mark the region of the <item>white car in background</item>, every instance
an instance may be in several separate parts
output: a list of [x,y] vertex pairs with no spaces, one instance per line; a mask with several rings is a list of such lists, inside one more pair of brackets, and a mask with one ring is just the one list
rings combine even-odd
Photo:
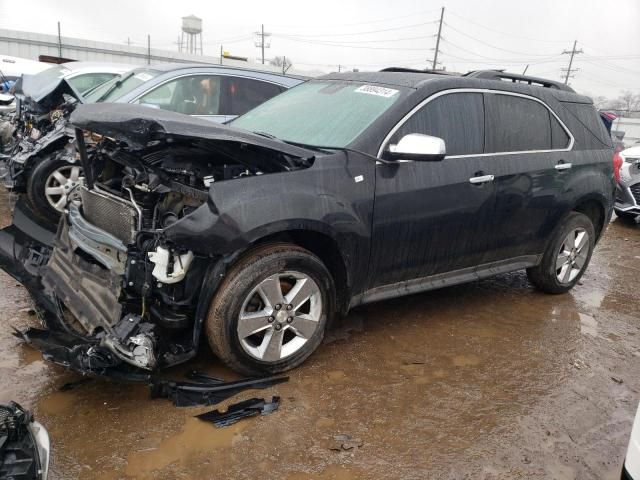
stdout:
[[623,466],[623,470],[621,480],[640,480],[640,407],[638,408],[632,430],[631,437],[628,448],[625,461]]
[[636,146],[624,150],[616,154],[614,161],[614,171],[617,183],[615,204],[614,209],[617,216],[624,220],[634,221],[640,214],[640,146]]

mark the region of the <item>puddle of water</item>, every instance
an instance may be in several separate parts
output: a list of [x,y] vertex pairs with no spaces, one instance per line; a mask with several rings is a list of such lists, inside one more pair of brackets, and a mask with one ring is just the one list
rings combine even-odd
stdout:
[[580,325],[581,333],[595,337],[598,336],[598,324],[594,317],[583,313],[578,313],[580,320]]
[[459,367],[476,366],[480,364],[480,359],[478,356],[471,354],[463,354],[452,357],[452,361],[454,366]]
[[41,400],[39,404],[39,410],[46,414],[58,415],[69,411],[74,405],[76,398],[73,392],[54,392]]
[[205,453],[217,449],[231,447],[236,436],[244,429],[244,425],[240,423],[224,428],[217,428],[210,423],[194,418],[188,418],[181,433],[161,441],[156,448],[138,451],[130,454],[127,459],[127,465],[125,471],[127,475],[136,478],[155,478],[154,471],[160,470],[173,463],[187,464],[190,458],[199,453]]
[[353,469],[349,468],[349,469],[341,465],[330,465],[320,473],[316,474],[311,474],[304,472],[297,472],[287,476],[287,480],[307,480],[311,479],[324,480],[350,480],[358,478],[361,478],[360,473]]

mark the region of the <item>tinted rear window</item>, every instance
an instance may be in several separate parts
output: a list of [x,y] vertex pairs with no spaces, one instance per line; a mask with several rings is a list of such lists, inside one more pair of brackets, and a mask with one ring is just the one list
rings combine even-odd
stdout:
[[488,153],[513,152],[541,150],[547,150],[551,148],[552,142],[552,136],[549,110],[539,102],[525,98],[511,95],[487,94],[487,130],[485,150]]

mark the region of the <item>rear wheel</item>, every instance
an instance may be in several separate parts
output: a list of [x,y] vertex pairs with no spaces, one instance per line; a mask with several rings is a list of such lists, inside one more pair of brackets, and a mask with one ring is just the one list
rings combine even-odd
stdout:
[[335,296],[334,284],[330,273],[320,259],[306,250],[291,244],[272,244],[255,249],[231,269],[218,290],[211,304],[206,325],[208,339],[213,352],[230,367],[239,372],[250,375],[281,372],[295,367],[302,363],[321,343],[328,318],[334,310]]
[[573,288],[580,279],[587,267],[591,257],[595,243],[595,232],[592,222],[586,215],[576,212],[571,212],[564,223],[557,231],[544,254],[540,265],[527,269],[528,278],[536,287],[545,292],[554,294],[563,293]]
[[36,159],[36,163],[27,182],[27,197],[35,213],[46,222],[52,224],[57,224],[60,215],[71,200],[79,198],[79,188],[84,182],[82,167],[77,164],[73,164],[61,159],[55,153],[40,159]]

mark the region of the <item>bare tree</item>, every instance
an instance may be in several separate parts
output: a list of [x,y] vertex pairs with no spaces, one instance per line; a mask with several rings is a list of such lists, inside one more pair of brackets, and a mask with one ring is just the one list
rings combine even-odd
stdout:
[[635,94],[631,91],[624,91],[618,98],[617,100],[620,110],[626,111],[628,115],[632,112],[640,110],[640,94]]
[[270,65],[281,67],[283,72],[284,73],[292,67],[293,65],[290,59],[285,56],[277,56],[275,57],[269,61]]

